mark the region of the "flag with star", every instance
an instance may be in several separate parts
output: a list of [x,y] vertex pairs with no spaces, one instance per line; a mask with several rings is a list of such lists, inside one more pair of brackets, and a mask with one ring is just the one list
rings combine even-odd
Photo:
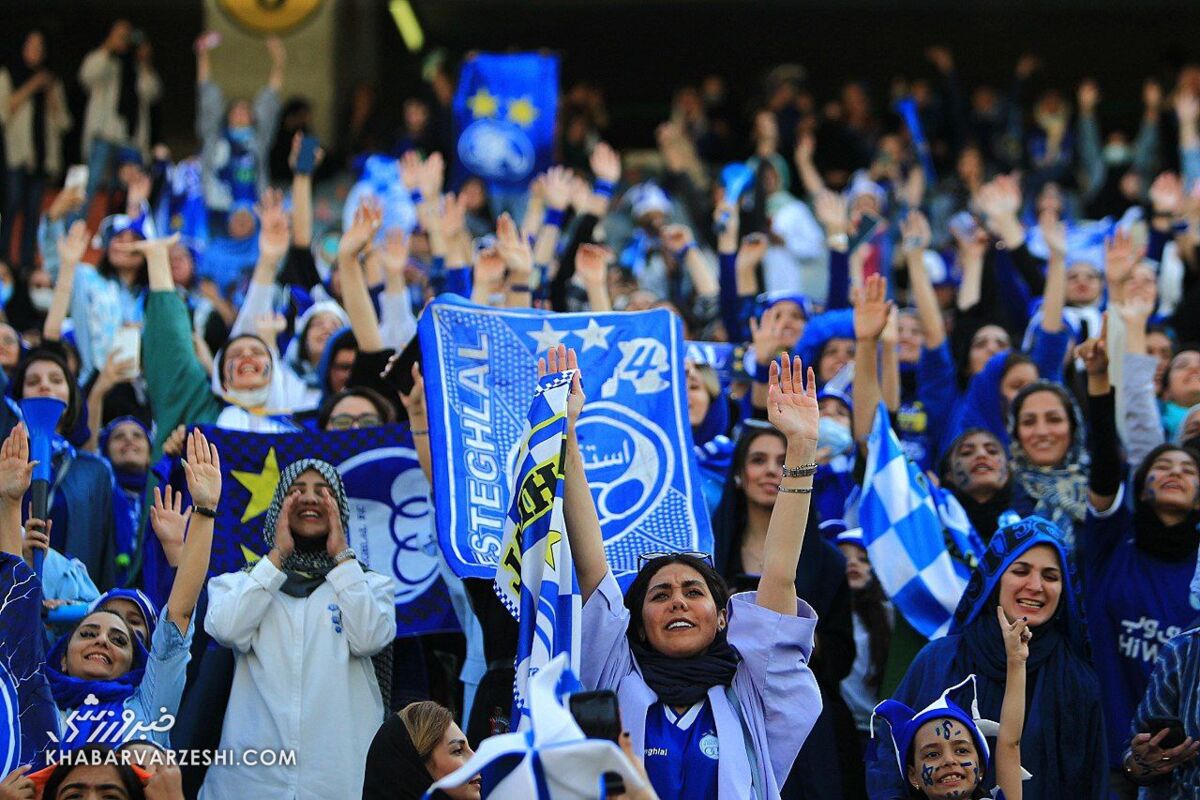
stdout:
[[458,625],[441,572],[442,564],[436,541],[428,497],[429,485],[420,468],[407,424],[354,430],[279,434],[261,434],[204,426],[205,435],[219,448],[224,476],[211,557],[210,576],[236,571],[258,560],[267,551],[263,535],[264,518],[275,493],[283,467],[300,458],[318,458],[333,464],[342,476],[350,508],[347,541],[365,567],[393,578],[399,636],[458,630]]
[[579,668],[581,598],[568,539],[565,533],[563,478],[567,401],[573,370],[546,376],[537,385],[522,437],[502,546],[503,555],[495,570],[495,587],[499,598],[519,622],[514,691],[514,718],[520,730],[530,726],[528,687],[530,678],[559,654],[566,654],[570,668]]
[[520,190],[535,176],[550,166],[553,154],[555,119],[558,97],[558,59],[554,56],[531,53],[500,54],[480,53],[463,65],[453,106],[457,137],[456,184],[472,175],[483,178],[491,189]]
[[654,551],[711,550],[712,541],[687,412],[682,327],[677,317],[665,310],[617,313],[550,313],[528,309],[500,309],[476,305],[450,294],[430,302],[418,325],[429,413],[437,532],[447,562],[459,577],[492,578],[505,555],[504,540],[527,419],[524,413],[537,387],[537,360],[559,344],[576,349],[588,399],[576,432],[605,541],[607,557],[619,582],[626,585],[637,571],[639,554]]

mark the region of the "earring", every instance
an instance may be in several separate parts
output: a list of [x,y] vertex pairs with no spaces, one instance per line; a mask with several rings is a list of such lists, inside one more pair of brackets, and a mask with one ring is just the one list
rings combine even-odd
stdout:
[[741,477],[735,475],[733,479],[735,487],[741,487],[742,483]]

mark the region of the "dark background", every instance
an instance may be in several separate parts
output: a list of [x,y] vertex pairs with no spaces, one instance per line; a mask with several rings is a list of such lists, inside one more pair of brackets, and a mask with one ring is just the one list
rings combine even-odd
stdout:
[[[934,76],[922,53],[927,45],[941,42],[953,48],[961,74],[969,85],[984,80],[1006,90],[1017,56],[1031,50],[1044,60],[1033,87],[1054,86],[1073,94],[1075,84],[1085,75],[1099,79],[1104,95],[1101,111],[1106,127],[1134,128],[1140,109],[1140,85],[1147,75],[1168,79],[1182,62],[1200,59],[1200,2],[1076,0],[1029,2],[913,0],[889,2],[857,0],[727,1],[709,0],[412,0],[426,36],[426,48],[443,47],[455,58],[472,49],[548,48],[562,55],[563,88],[583,78],[604,88],[612,123],[609,136],[619,146],[651,146],[653,126],[665,117],[673,89],[715,72],[728,78],[738,108],[748,109],[768,68],[783,61],[803,64],[818,100],[831,97],[846,78],[865,79],[881,103],[892,75]],[[52,65],[63,77],[77,122],[82,121],[83,95],[73,76],[83,55],[101,41],[113,19],[124,15],[145,31],[156,50],[156,65],[167,87],[160,118],[164,137],[173,143],[191,143],[194,106],[192,41],[203,26],[202,0],[0,0],[0,50],[8,59],[28,29],[40,26],[49,36]],[[327,0],[335,4],[343,34],[335,46],[347,69],[338,95],[348,96],[356,49],[373,50],[381,99],[392,107],[421,88],[419,70],[422,57],[406,51],[383,0]]]

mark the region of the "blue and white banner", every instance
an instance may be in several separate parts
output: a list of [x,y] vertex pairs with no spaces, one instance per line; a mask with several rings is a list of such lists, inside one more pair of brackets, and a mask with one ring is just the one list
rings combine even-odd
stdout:
[[495,588],[502,602],[519,622],[514,689],[514,714],[518,729],[525,730],[531,725],[528,687],[530,678],[561,654],[565,655],[571,668],[579,668],[582,601],[565,526],[563,482],[568,396],[574,371],[549,375],[539,381],[521,440],[517,473],[502,545],[503,556],[496,569]]
[[470,58],[462,66],[453,108],[457,140],[457,184],[469,174],[483,178],[492,188],[521,189],[536,175],[549,167],[553,158],[555,122],[558,99],[558,57],[531,53],[503,54],[483,53]]
[[[948,632],[956,608],[970,578],[970,568],[961,560],[952,557],[937,505],[932,497],[926,476],[907,458],[891,425],[886,405],[880,402],[868,443],[868,453],[858,517],[870,561],[883,589],[908,622],[927,639],[939,638]],[[958,550],[974,547],[966,533],[954,531],[950,535]]]
[[734,344],[720,342],[686,341],[686,358],[696,364],[705,364],[713,368],[717,375],[721,387],[722,393],[726,393],[733,381],[735,364],[734,353]]
[[299,458],[318,458],[335,465],[342,477],[349,503],[350,528],[346,538],[364,565],[393,579],[397,612],[397,635],[404,636],[459,629],[446,586],[440,575],[440,562],[428,498],[429,486],[421,470],[407,426],[391,425],[357,430],[282,434],[258,434],[204,426],[204,433],[222,454],[223,488],[211,558],[211,576],[240,569],[266,552],[262,529],[264,515],[271,502],[283,468]]
[[693,443],[687,414],[683,332],[679,320],[666,310],[603,314],[553,314],[532,310],[483,308],[451,295],[435,299],[424,311],[419,326],[434,459],[433,483],[438,537],[451,568],[461,577],[493,578],[502,555],[502,544],[527,411],[537,383],[537,359],[559,343],[576,348],[588,399],[576,431],[599,514],[608,558],[618,580],[627,585],[638,568],[638,555],[651,551],[712,550],[711,528],[691,453]]

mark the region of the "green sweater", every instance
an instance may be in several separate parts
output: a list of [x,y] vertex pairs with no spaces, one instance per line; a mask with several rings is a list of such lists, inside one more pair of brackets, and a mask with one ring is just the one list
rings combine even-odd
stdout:
[[162,444],[179,425],[214,424],[224,405],[212,392],[210,378],[196,357],[187,309],[179,295],[173,291],[154,291],[149,293],[145,306],[143,348],[143,368],[157,432],[152,459],[156,461],[162,454]]

